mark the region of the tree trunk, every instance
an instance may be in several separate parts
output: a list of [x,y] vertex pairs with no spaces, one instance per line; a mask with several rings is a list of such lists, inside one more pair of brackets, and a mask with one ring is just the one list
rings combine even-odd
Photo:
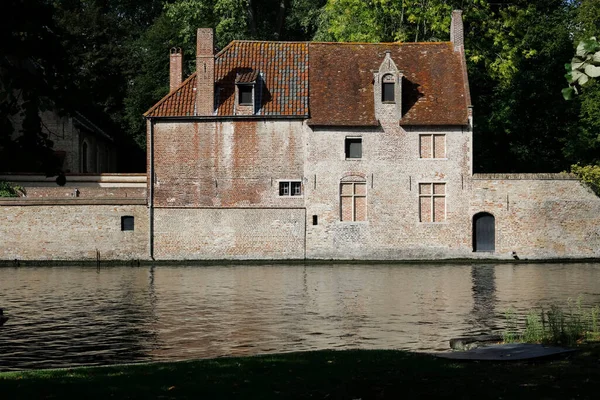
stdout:
[[279,9],[276,26],[275,38],[280,41],[282,34],[285,20],[286,16],[286,12],[288,7],[288,4],[287,4],[289,0],[280,0]]
[[247,0],[247,5],[248,21],[251,33],[253,39],[256,39],[258,37],[256,25],[256,14],[253,0]]

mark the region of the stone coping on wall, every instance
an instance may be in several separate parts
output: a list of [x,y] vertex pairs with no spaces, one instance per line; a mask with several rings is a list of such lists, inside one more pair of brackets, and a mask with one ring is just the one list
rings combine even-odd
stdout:
[[[64,186],[69,187],[77,186],[82,187],[90,186],[101,187],[146,187],[147,183],[147,174],[65,174],[66,182]],[[56,176],[48,177],[39,174],[11,173],[0,174],[0,180],[8,181],[20,186],[27,187],[43,187],[52,186],[57,187]]]
[[69,206],[84,205],[146,205],[147,201],[146,198],[94,198],[40,198],[17,197],[13,198],[0,198],[0,206]]
[[360,260],[327,259],[217,259],[191,260],[187,259],[175,260],[153,260],[148,257],[136,259],[102,259],[99,263],[97,259],[63,260],[59,259],[51,260],[0,260],[0,267],[10,267],[75,266],[79,267],[83,266],[108,267],[128,265],[129,266],[152,267],[159,266],[180,266],[195,267],[216,266],[291,265],[317,266],[322,265],[336,266],[351,265],[434,265],[480,265],[484,263],[495,265],[506,264],[510,265],[529,264],[587,264],[600,262],[599,258],[566,257],[562,258],[534,259],[523,259],[519,260],[509,259],[499,259],[451,258],[429,259]]
[[472,176],[472,180],[578,180],[577,176],[573,174],[569,173],[477,173]]

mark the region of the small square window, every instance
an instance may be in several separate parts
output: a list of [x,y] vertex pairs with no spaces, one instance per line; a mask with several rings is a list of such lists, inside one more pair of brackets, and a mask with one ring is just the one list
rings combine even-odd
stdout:
[[362,158],[362,138],[345,138],[345,157],[348,159],[358,159]]
[[279,181],[279,196],[302,196],[302,186],[300,181]]
[[253,86],[251,85],[238,85],[239,91],[239,104],[242,105],[252,105],[253,103]]
[[124,231],[133,231],[134,229],[134,217],[132,216],[122,216],[121,219],[121,230]]
[[394,91],[395,83],[393,82],[384,82],[382,85],[382,100],[383,102],[394,103],[395,101],[395,95]]

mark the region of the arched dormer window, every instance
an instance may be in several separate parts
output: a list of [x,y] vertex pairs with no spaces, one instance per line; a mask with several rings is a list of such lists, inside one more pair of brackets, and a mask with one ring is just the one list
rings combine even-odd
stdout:
[[382,102],[387,103],[395,103],[395,85],[396,81],[395,77],[391,74],[385,74],[382,79],[382,87],[381,91],[382,95]]
[[391,121],[395,119],[400,120],[402,116],[401,92],[403,73],[399,71],[391,56],[392,50],[385,50],[385,57],[381,63],[378,71],[374,73],[373,88],[375,112],[375,116],[378,120]]

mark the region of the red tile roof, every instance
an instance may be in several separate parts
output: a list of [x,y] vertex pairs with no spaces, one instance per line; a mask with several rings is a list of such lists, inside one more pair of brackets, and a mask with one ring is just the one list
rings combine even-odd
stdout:
[[454,52],[452,43],[400,43],[378,44],[330,43],[311,43],[309,48],[310,56],[310,101],[311,119],[309,123],[313,125],[377,125],[374,108],[373,79],[385,56],[385,50],[391,50],[391,56],[397,67],[404,75],[402,86],[402,114],[401,125],[467,125],[468,115],[466,86],[461,64],[462,56],[460,52]]
[[234,41],[216,56],[215,65],[215,91],[217,102],[217,115],[224,116],[234,115],[235,81],[238,74],[251,70],[259,72],[263,80],[259,115],[308,116],[308,44],[304,42],[276,42]]
[[247,71],[238,73],[235,82],[236,84],[255,83],[257,80],[259,75],[259,71],[255,70],[249,70]]
[[145,113],[144,116],[149,117],[164,117],[187,116],[195,116],[196,75],[195,71],[191,76],[186,79],[179,87],[172,92],[168,94]]
[[[215,56],[215,92],[218,116],[234,116],[235,85],[238,74],[245,74],[251,70],[256,72],[252,75],[260,74],[263,81],[260,85],[261,106],[257,115],[308,117],[308,44],[303,42],[276,42],[234,41]],[[195,72],[177,89],[163,98],[143,115],[150,117],[192,116],[195,112]],[[244,75],[244,79],[249,77]]]
[[[387,50],[391,50],[391,56],[399,70],[405,74],[402,84],[402,125],[467,125],[469,94],[462,59],[462,54],[454,51],[451,43],[364,44],[234,41],[215,56],[215,92],[218,116],[234,116],[234,98],[236,80],[240,75],[246,80],[248,72],[258,78],[257,87],[261,87],[261,107],[257,115],[308,117],[310,108],[310,125],[378,125],[374,112],[373,73],[378,70]],[[195,74],[192,74],[181,86],[161,100],[144,115],[150,117],[195,116]]]

